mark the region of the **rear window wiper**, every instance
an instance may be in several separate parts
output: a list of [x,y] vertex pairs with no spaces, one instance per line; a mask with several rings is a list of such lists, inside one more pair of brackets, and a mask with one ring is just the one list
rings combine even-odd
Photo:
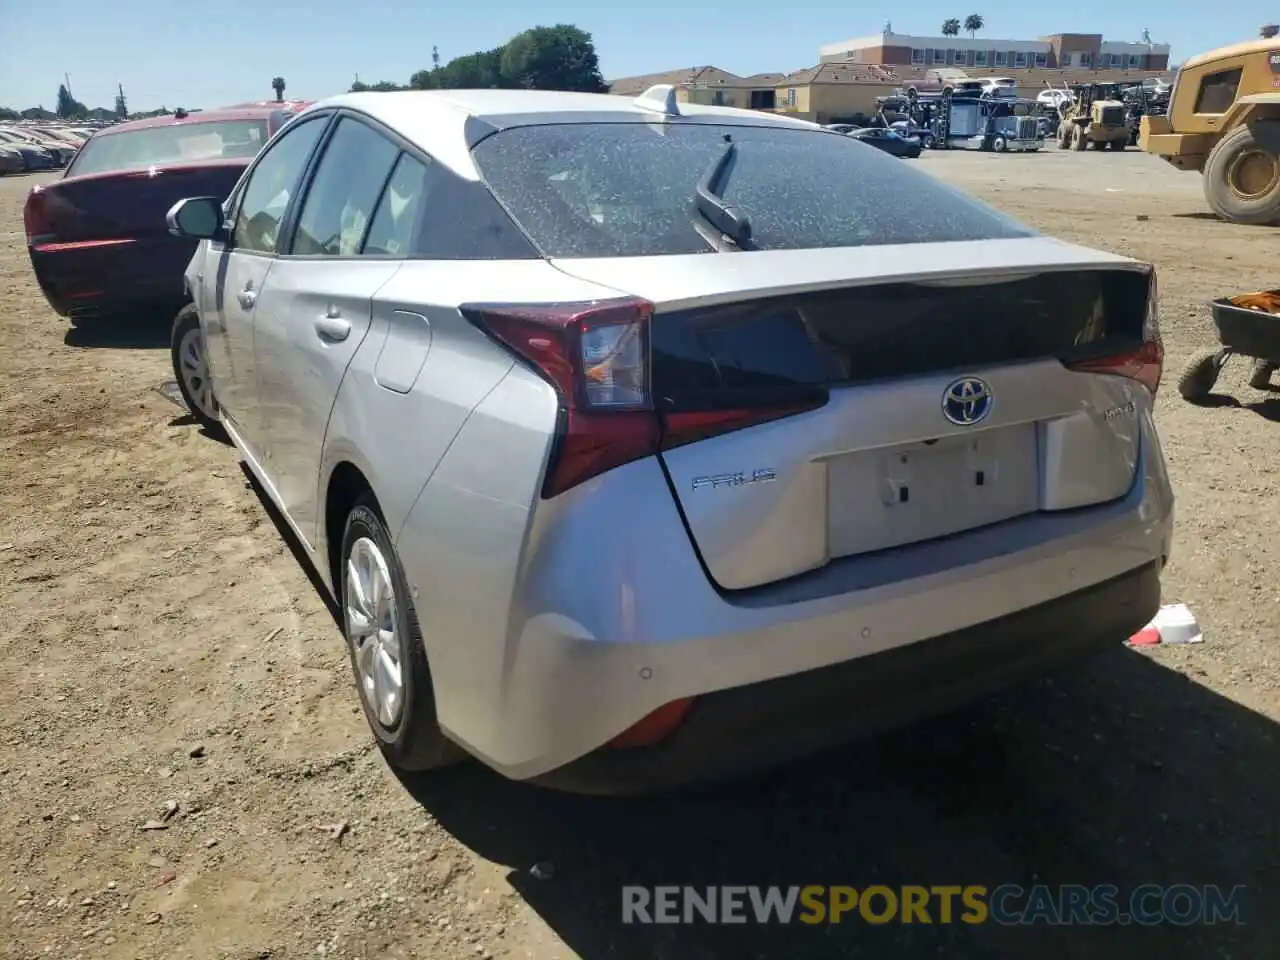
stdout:
[[740,249],[746,249],[751,241],[751,225],[746,215],[724,201],[722,195],[728,178],[726,174],[738,151],[729,134],[725,134],[723,147],[720,154],[698,183],[696,188],[695,203],[699,214]]

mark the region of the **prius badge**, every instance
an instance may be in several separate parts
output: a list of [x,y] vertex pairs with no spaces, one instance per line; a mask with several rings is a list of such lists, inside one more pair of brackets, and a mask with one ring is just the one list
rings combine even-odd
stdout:
[[985,381],[975,377],[961,377],[953,381],[945,388],[942,399],[942,411],[947,420],[956,425],[967,426],[979,423],[989,415],[994,402],[992,393]]
[[777,479],[776,470],[767,468],[749,471],[694,477],[692,481],[692,490],[736,487],[756,483],[771,482]]

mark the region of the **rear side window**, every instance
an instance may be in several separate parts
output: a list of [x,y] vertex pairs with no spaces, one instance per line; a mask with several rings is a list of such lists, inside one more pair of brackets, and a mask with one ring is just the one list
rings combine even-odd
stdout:
[[1242,69],[1236,68],[1207,76],[1201,83],[1197,96],[1194,109],[1194,113],[1215,115],[1225,113],[1234,102],[1242,75]]
[[376,212],[363,250],[364,254],[405,257],[410,253],[419,220],[422,216],[433,178],[432,172],[427,165],[406,154],[402,154],[388,182]]
[[491,135],[474,148],[473,155],[489,187],[547,257],[635,256],[711,252],[695,224],[705,225],[694,207],[695,187],[723,150],[727,133],[738,148],[723,188],[723,199],[749,217],[756,249],[802,249],[1022,237],[1032,235],[1031,230],[858,139],[822,130],[692,124],[627,122],[562,124],[514,128]]
[[266,121],[250,119],[175,124],[97,136],[86,142],[69,169],[67,176],[76,176],[142,169],[155,165],[204,162],[223,159],[252,159],[268,139]]

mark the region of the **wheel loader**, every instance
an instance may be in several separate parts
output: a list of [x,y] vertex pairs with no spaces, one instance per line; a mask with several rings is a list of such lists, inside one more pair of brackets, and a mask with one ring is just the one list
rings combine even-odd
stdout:
[[1091,144],[1097,150],[1124,150],[1130,143],[1131,135],[1127,108],[1115,84],[1094,83],[1078,85],[1071,88],[1075,99],[1061,101],[1059,107],[1060,123],[1057,136],[1059,148],[1083,151]]
[[1213,50],[1185,61],[1178,74],[1165,116],[1143,116],[1138,144],[1144,151],[1161,157],[1178,169],[1202,172],[1205,197],[1212,210],[1224,220],[1250,225],[1280,225],[1280,38],[1266,37]]

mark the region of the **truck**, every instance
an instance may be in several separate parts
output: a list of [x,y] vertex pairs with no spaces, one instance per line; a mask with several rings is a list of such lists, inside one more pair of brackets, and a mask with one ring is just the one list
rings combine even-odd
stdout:
[[922,130],[921,137],[937,149],[963,149],[1002,152],[1036,152],[1045,143],[1041,125],[1034,113],[1040,107],[1036,102],[1019,99],[1011,86],[974,81],[968,87],[938,94],[920,94],[908,89],[907,94],[907,109],[913,129]]
[[1280,38],[1266,37],[1220,48],[1186,60],[1175,79],[1165,114],[1142,117],[1138,144],[1146,152],[1160,157],[1179,170],[1201,172],[1206,202],[1218,217],[1234,223],[1254,225],[1280,225]]

